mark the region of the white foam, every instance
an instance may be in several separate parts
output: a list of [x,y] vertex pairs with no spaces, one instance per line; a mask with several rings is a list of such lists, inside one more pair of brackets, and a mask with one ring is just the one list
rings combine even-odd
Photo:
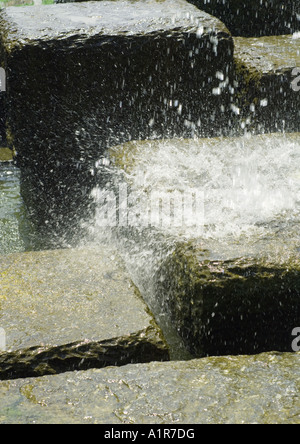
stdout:
[[[199,141],[181,142],[163,141],[157,144],[155,150],[145,149],[128,177],[134,189],[142,194],[150,190],[168,193],[178,191],[187,195],[197,189],[204,194],[205,204],[204,222],[205,229],[200,236],[221,238],[230,235],[239,235],[250,230],[257,232],[270,221],[290,213],[300,215],[300,139],[285,139],[270,136],[261,138],[225,139],[213,144],[209,141]],[[184,236],[195,237],[195,228],[190,220],[185,227],[169,227],[168,231],[178,234],[184,229]]]

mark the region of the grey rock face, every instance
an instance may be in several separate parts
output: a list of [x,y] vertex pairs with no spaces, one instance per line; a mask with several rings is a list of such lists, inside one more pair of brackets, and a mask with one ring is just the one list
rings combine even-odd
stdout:
[[48,374],[53,374],[76,369],[99,368],[111,365],[122,365],[132,362],[144,362],[168,359],[168,350],[161,333],[151,314],[125,272],[122,264],[113,250],[104,247],[99,251],[88,250],[84,251],[72,250],[17,254],[0,257],[0,324],[6,333],[6,351],[0,354],[0,379],[7,379]]
[[256,132],[284,131],[291,132],[300,130],[300,87],[300,76],[300,69],[299,34],[292,36],[285,36],[254,38],[235,38],[235,58],[237,70],[237,80],[239,85],[237,91],[237,102],[240,102],[240,107],[245,117],[251,119],[250,127]]
[[[0,383],[1,404],[0,409],[0,420],[1,424],[12,423],[55,423],[136,424],[189,424],[223,424],[228,423],[241,424],[245,423],[274,424],[300,424],[298,392],[300,391],[299,354],[270,354],[250,356],[211,358],[186,362],[155,363],[70,373],[33,379],[23,379],[16,381],[7,381]],[[107,430],[112,431],[108,426]]]
[[[299,134],[278,134],[237,138],[130,142],[111,150],[111,157],[116,165],[127,172],[124,176],[131,191],[140,197],[139,214],[148,215],[150,210],[153,221],[157,215],[153,193],[157,192],[162,202],[163,213],[167,222],[151,226],[151,231],[137,229],[135,248],[137,261],[144,249],[152,250],[152,264],[154,272],[143,287],[155,287],[150,297],[166,310],[191,352],[197,356],[252,353],[275,350],[291,351],[291,332],[299,323],[300,306],[299,289],[300,280],[299,211],[298,201],[299,169],[298,165],[300,141]],[[203,213],[196,215],[188,205],[188,200],[196,190],[200,193],[196,205],[205,207]],[[186,212],[177,212],[177,219],[170,219],[170,198],[175,202],[173,208],[187,206]],[[168,159],[163,165],[161,159]],[[147,274],[140,270],[140,275]]]

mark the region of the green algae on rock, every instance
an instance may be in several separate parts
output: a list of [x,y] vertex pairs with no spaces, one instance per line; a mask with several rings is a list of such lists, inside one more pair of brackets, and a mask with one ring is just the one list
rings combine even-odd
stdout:
[[0,410],[0,424],[17,423],[65,423],[110,424],[227,424],[300,424],[299,405],[300,375],[300,353],[291,354],[266,353],[258,356],[217,357],[181,362],[155,363],[130,365],[119,368],[111,368],[68,373],[40,378],[0,382],[1,401]]
[[115,252],[103,246],[100,250],[69,250],[15,254],[0,258],[0,325],[5,329],[7,341],[6,352],[0,354],[0,379],[9,379],[57,373],[76,369],[99,368],[110,365],[122,365],[132,362],[145,362],[168,359],[168,350],[160,330],[138,292],[131,282]]
[[163,264],[157,276],[157,295],[164,293],[164,302],[169,309],[173,320],[190,351],[197,356],[249,353],[256,353],[272,350],[286,351],[291,350],[291,334],[294,326],[298,325],[300,316],[300,258],[281,264],[256,258],[222,261],[205,259],[206,253],[194,246],[181,244]]

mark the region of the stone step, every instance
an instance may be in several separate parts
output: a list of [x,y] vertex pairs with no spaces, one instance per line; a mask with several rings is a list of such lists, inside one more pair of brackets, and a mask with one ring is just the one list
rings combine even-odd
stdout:
[[130,424],[173,424],[177,426],[181,424],[223,424],[228,423],[241,424],[245,423],[274,424],[300,424],[299,404],[300,376],[300,353],[280,354],[271,353],[254,356],[211,358],[181,362],[157,363],[130,365],[119,368],[110,368],[67,373],[60,375],[0,382],[1,401],[0,408],[0,424],[60,423],[65,424],[106,424],[107,432],[113,433],[112,424],[127,424],[130,431]]
[[241,113],[248,122],[248,128],[260,133],[268,132],[283,131],[291,132],[300,131],[300,33],[298,35],[254,38],[245,38],[239,37],[234,39],[235,47],[235,58],[237,74],[237,81],[239,85],[237,89],[237,101],[241,110]]
[[[126,209],[127,229],[120,227],[120,244],[124,243],[124,255],[129,250],[127,267],[131,263],[136,283],[142,275],[144,288],[151,288],[150,301],[166,311],[189,349],[195,356],[255,353],[274,350],[291,351],[291,333],[299,323],[300,315],[299,196],[299,172],[300,134],[278,134],[236,138],[187,140],[133,141],[110,150],[111,162],[126,174],[120,176],[120,186],[128,185],[128,204]],[[196,204],[201,211],[196,212],[188,206],[196,190],[198,194]],[[101,229],[103,209],[99,200],[98,214],[95,219]],[[171,218],[171,199],[177,214],[176,219]],[[130,249],[130,238],[135,238],[135,249]],[[122,205],[121,221],[124,226],[124,201]],[[157,219],[160,204],[163,210]],[[146,265],[150,270],[148,275],[144,270]],[[141,215],[139,219],[134,219],[135,214]]]
[[99,368],[110,365],[122,365],[133,362],[144,362],[169,359],[167,346],[158,327],[136,288],[130,280],[117,254],[109,248],[104,246],[96,250],[69,250],[23,253],[0,257],[0,327],[4,330],[6,338],[6,351],[0,352],[0,380],[60,373],[76,369]]

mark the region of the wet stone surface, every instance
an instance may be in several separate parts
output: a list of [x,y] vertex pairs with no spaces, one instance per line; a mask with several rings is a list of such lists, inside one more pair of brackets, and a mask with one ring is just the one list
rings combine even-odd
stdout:
[[[220,102],[229,105],[228,94],[215,97],[212,91],[221,81],[215,77],[216,71],[222,71],[224,78],[232,74],[233,41],[225,26],[217,19],[180,0],[150,1],[89,2],[82,4],[51,5],[40,8],[9,8],[1,12],[2,37],[1,44],[4,61],[10,74],[8,80],[11,93],[8,103],[8,118],[18,153],[26,164],[33,164],[40,159],[37,155],[48,154],[50,158],[66,162],[70,153],[78,160],[83,157],[87,160],[95,149],[99,152],[109,144],[128,138],[179,131],[192,132],[185,124],[186,119],[193,122],[199,119],[199,108],[203,114],[202,130],[212,131],[211,124],[213,118],[215,131],[220,130],[222,117]],[[36,146],[29,131],[35,126]],[[28,113],[22,113],[25,106]]]
[[0,257],[0,324],[6,334],[6,351],[0,354],[0,379],[9,379],[58,373],[75,369],[100,368],[109,365],[121,365],[133,362],[145,362],[168,359],[168,351],[160,331],[147,307],[142,300],[137,290],[132,284],[115,252],[103,246],[100,250],[73,250],[23,253]]
[[23,236],[24,231],[22,226],[24,210],[20,196],[19,171],[9,162],[5,161],[13,156],[9,150],[4,150],[4,152],[0,149],[0,175],[0,200],[1,204],[0,209],[0,256],[14,252],[24,251],[26,240],[25,242],[26,235]]
[[113,424],[220,424],[225,423],[300,424],[299,408],[300,354],[275,354],[271,353],[250,357],[244,356],[234,357],[208,358],[186,362],[155,363],[70,373],[61,375],[1,382],[0,387],[1,400],[0,411],[0,420],[1,424],[12,423],[88,423]]
[[240,102],[241,109],[246,118],[250,118],[249,128],[258,132],[283,131],[300,131],[300,96],[296,76],[293,71],[300,66],[300,34],[293,35],[276,36],[257,38],[235,38],[235,58],[239,84],[237,98]]
[[157,296],[165,291],[164,301],[187,347],[196,356],[236,354],[247,353],[251,354],[270,350],[291,351],[292,331],[299,324],[300,314],[300,264],[299,257],[290,258],[284,263],[275,253],[266,259],[258,257],[222,260],[210,260],[209,253],[202,249],[206,242],[201,242],[179,244],[172,256],[165,260],[157,275]]

